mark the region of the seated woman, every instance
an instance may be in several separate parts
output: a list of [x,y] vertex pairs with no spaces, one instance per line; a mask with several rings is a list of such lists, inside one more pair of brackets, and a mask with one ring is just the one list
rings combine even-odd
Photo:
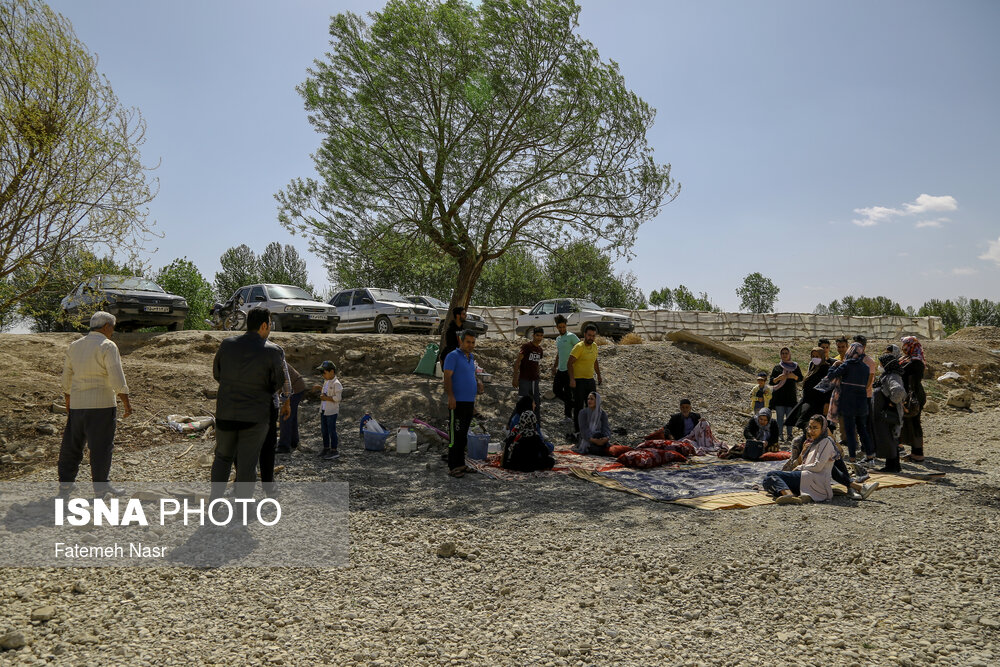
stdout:
[[[847,489],[847,496],[854,501],[865,500],[879,487],[878,481],[866,484],[853,480],[847,464],[844,460],[842,448],[835,443],[836,453],[831,475],[834,482],[841,484]],[[803,434],[794,440],[790,459],[785,465],[783,470],[793,470],[803,462],[803,453],[806,447],[807,436]],[[868,478],[866,474],[857,478],[862,481]],[[863,468],[854,465],[855,468],[864,472]]]
[[815,415],[810,419],[807,429],[807,437],[803,444],[802,462],[790,471],[772,471],[765,476],[762,485],[767,492],[777,497],[777,504],[799,504],[828,501],[833,497],[831,472],[836,455],[836,448],[828,433],[826,419],[821,415]]
[[551,469],[556,462],[537,431],[537,418],[535,412],[529,408],[520,415],[518,422],[511,430],[505,441],[501,464],[506,469],[527,472]]
[[554,445],[546,439],[542,431],[540,422],[538,422],[533,399],[531,396],[521,396],[517,402],[514,411],[508,421],[506,430],[508,435],[512,432],[519,423],[522,415],[525,411],[531,411],[536,414],[535,429],[537,434],[541,439],[550,453],[554,450]]
[[596,392],[591,392],[587,398],[587,405],[579,414],[578,428],[580,435],[579,443],[572,450],[581,454],[607,455],[611,432],[607,414],[601,407],[601,396]]
[[746,441],[755,441],[762,442],[765,448],[777,446],[780,434],[776,423],[772,418],[772,414],[769,408],[764,407],[759,409],[756,416],[750,419],[744,429],[743,435]]

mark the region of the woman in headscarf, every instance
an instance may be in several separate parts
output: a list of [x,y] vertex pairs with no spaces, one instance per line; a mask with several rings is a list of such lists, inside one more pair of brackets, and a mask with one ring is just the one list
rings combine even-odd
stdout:
[[786,421],[792,422],[795,427],[805,430],[811,415],[817,413],[826,415],[830,398],[829,391],[822,391],[816,387],[825,379],[832,363],[826,359],[822,348],[817,347],[812,349],[809,371],[803,382],[803,391],[801,399],[786,417]]
[[902,337],[900,346],[903,355],[900,359],[903,384],[907,394],[904,404],[904,416],[900,439],[901,444],[909,444],[911,448],[910,454],[904,460],[915,462],[924,461],[923,434],[920,416],[926,401],[926,395],[922,386],[922,380],[925,369],[925,357],[920,342],[913,336]]
[[611,430],[606,412],[601,407],[601,396],[596,392],[591,392],[587,398],[587,405],[579,414],[578,428],[580,433],[580,439],[578,445],[573,449],[578,453],[585,454],[606,455],[611,434]]
[[772,370],[770,377],[770,383],[772,387],[772,395],[769,407],[775,412],[779,434],[784,426],[787,433],[787,440],[791,440],[793,436],[793,424],[785,421],[786,416],[798,402],[796,387],[796,383],[802,381],[804,376],[797,363],[791,360],[791,352],[787,346],[780,349],[780,361]]
[[536,415],[535,428],[537,434],[545,444],[549,452],[554,451],[554,445],[546,439],[541,429],[541,425],[537,418],[534,401],[532,396],[521,396],[518,400],[515,406],[514,411],[508,421],[507,428],[508,435],[517,427],[524,412],[531,411]]
[[501,464],[503,468],[525,472],[550,469],[554,466],[555,461],[539,434],[537,427],[537,416],[530,407],[519,415],[518,423],[512,428],[505,441]]
[[769,446],[776,446],[778,442],[780,434],[776,423],[772,418],[772,414],[769,408],[764,407],[759,409],[757,415],[750,418],[744,429],[743,433],[745,441],[755,441],[762,442],[765,448]]
[[900,471],[898,443],[903,420],[903,406],[906,396],[906,391],[901,377],[902,371],[897,357],[888,349],[879,359],[883,372],[875,384],[873,398],[873,432],[877,456],[886,460],[886,465],[878,472],[891,473]]
[[844,421],[844,436],[848,446],[851,463],[855,462],[856,458],[859,434],[867,458],[873,460],[875,452],[868,425],[869,403],[867,396],[867,385],[871,370],[864,360],[865,355],[863,344],[854,341],[845,354],[844,361],[829,371],[826,377],[834,383],[828,418],[832,424],[839,415]]
[[829,435],[825,418],[818,414],[811,417],[806,430],[806,439],[803,445],[801,463],[790,471],[771,471],[765,476],[762,485],[767,492],[777,497],[777,504],[801,504],[815,501],[820,502],[829,500],[833,497],[831,473],[836,455],[836,450],[833,440]]

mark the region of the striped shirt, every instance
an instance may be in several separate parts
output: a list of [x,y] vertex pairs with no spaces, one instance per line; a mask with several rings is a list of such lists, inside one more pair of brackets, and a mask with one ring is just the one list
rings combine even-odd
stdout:
[[63,392],[70,395],[70,409],[82,409],[107,408],[116,406],[116,395],[129,393],[117,345],[101,333],[94,331],[72,343],[67,351],[62,378]]

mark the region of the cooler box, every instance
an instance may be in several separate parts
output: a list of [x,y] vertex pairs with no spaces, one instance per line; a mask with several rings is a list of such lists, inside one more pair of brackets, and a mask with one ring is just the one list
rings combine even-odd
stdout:
[[364,438],[364,449],[370,451],[383,451],[385,448],[385,442],[391,433],[392,432],[383,432],[379,433],[370,431],[364,431],[363,440]]
[[476,460],[486,460],[488,452],[490,438],[489,434],[468,433],[467,454],[469,458]]

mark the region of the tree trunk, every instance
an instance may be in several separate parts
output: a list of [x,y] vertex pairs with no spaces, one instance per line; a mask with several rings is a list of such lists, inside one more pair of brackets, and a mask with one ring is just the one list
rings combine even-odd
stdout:
[[448,326],[454,321],[453,308],[460,306],[467,309],[476,283],[486,263],[486,257],[480,254],[475,256],[465,255],[458,259],[459,269],[456,285],[450,301],[447,316],[441,330],[441,335],[439,344],[442,352],[445,346]]

